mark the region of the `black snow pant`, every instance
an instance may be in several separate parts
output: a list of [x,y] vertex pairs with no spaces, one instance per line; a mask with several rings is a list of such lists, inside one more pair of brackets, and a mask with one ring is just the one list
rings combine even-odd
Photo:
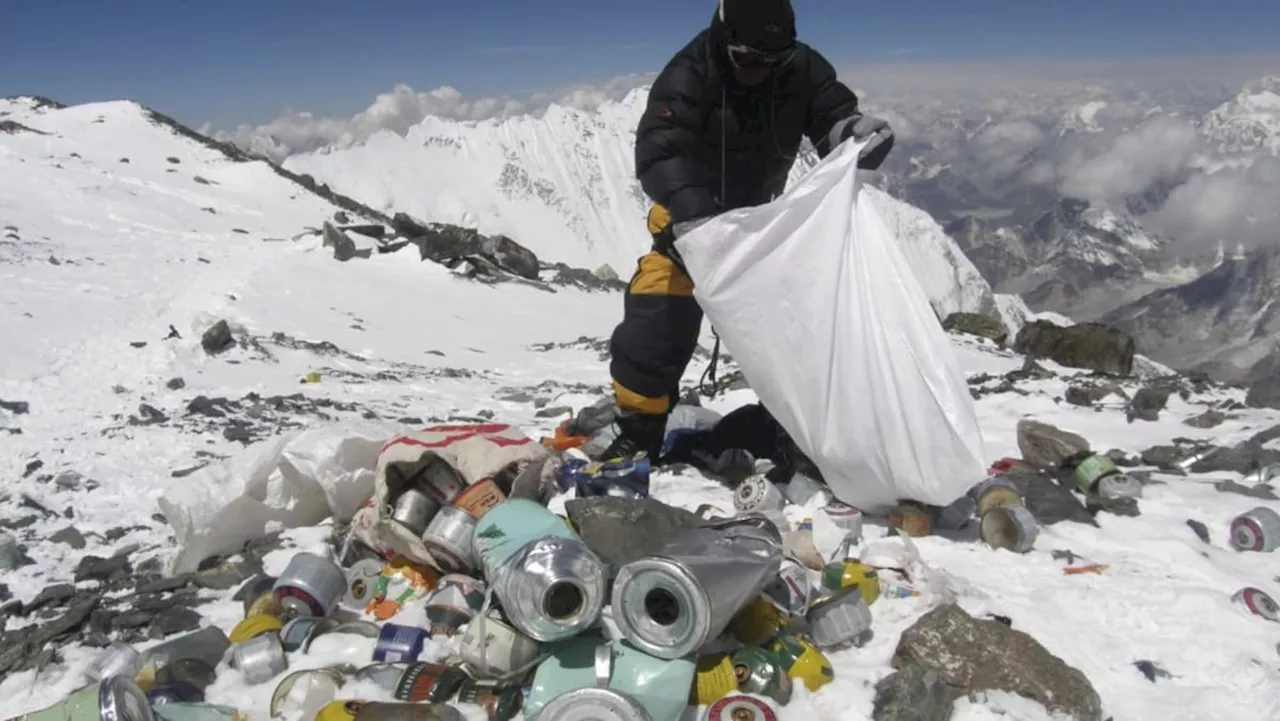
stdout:
[[656,204],[648,213],[648,229],[654,241],[654,249],[640,259],[624,296],[624,316],[611,337],[611,372],[616,403],[620,410],[646,414],[666,414],[679,399],[679,383],[696,349],[703,313],[693,296],[693,283],[680,266],[659,249],[672,249],[674,240],[668,210]]

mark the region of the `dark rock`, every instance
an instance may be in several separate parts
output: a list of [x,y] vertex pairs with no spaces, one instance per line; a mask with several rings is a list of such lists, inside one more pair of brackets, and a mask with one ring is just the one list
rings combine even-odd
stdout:
[[1270,486],[1265,484],[1261,484],[1254,486],[1247,486],[1231,480],[1226,480],[1215,483],[1215,489],[1221,492],[1237,494],[1252,498],[1264,500],[1280,500]]
[[969,694],[995,690],[1017,694],[1037,701],[1050,711],[1066,714],[1079,721],[1102,721],[1101,700],[1085,675],[1048,651],[1031,636],[993,621],[975,619],[955,604],[945,604],[930,611],[902,634],[892,659],[892,667],[901,670],[915,664],[936,671],[945,683]]
[[127,556],[116,556],[105,558],[90,555],[82,558],[75,570],[74,578],[77,583],[84,581],[96,580],[104,583],[124,579],[132,570],[131,565]]
[[246,444],[250,443],[253,437],[251,431],[247,426],[236,423],[225,427],[222,434],[226,440],[240,442]]
[[220,590],[226,590],[238,586],[253,574],[246,573],[244,568],[238,565],[230,563],[226,563],[219,566],[205,570],[195,575],[193,581],[201,588]]
[[1091,406],[1102,401],[1110,395],[1114,395],[1124,398],[1128,397],[1125,391],[1119,384],[1112,382],[1087,381],[1070,386],[1064,395],[1064,399],[1073,405],[1082,406]]
[[1008,330],[1003,322],[980,314],[963,312],[957,312],[948,315],[942,324],[944,330],[951,332],[960,332],[990,339],[1000,346],[1004,346],[1008,338]]
[[1280,409],[1280,374],[1274,374],[1259,380],[1248,387],[1245,399],[1246,406],[1252,408],[1263,408]]
[[1118,467],[1135,467],[1141,464],[1141,459],[1135,457],[1120,449],[1112,449],[1107,451],[1105,455]]
[[68,526],[51,535],[49,540],[59,543],[63,543],[77,550],[84,549],[87,545],[86,540],[82,533],[72,526]]
[[204,185],[216,185],[218,184],[214,181],[209,180],[197,175],[192,178],[194,182]]
[[531,403],[535,400],[531,394],[525,391],[513,391],[496,396],[501,401],[516,403]]
[[[11,597],[11,593],[8,586],[6,584],[0,583],[0,604],[8,601]],[[0,617],[3,617],[7,614],[0,613]]]
[[1131,400],[1126,411],[1129,422],[1135,419],[1153,422],[1158,421],[1160,411],[1164,410],[1171,392],[1169,388],[1158,386],[1147,386],[1140,389]]
[[140,582],[135,588],[136,594],[146,594],[167,593],[181,589],[189,585],[194,577],[193,573],[187,573],[169,577],[162,577]]
[[550,418],[573,413],[573,408],[566,406],[549,406],[535,412],[535,417],[542,418]]
[[145,403],[141,403],[138,409],[138,416],[130,417],[129,424],[133,426],[146,426],[164,423],[170,420],[168,416],[153,406]]
[[515,275],[532,280],[537,280],[539,276],[540,263],[535,254],[530,250],[504,235],[495,235],[485,240],[482,246],[483,254],[493,260],[503,269]]
[[28,477],[37,471],[44,467],[44,462],[38,458],[27,463],[24,468],[23,476],[24,478]]
[[180,159],[173,156],[166,157],[167,162],[171,164],[180,164]]
[[171,390],[180,390],[186,387],[186,384],[184,379],[180,377],[175,377],[170,379],[166,383],[166,387]]
[[77,590],[73,584],[63,583],[46,587],[29,603],[24,606],[23,613],[28,614],[47,607],[56,607],[64,605],[77,595]]
[[344,232],[355,233],[376,240],[380,240],[386,237],[386,227],[380,224],[359,224],[349,225],[345,224],[338,228]]
[[184,478],[210,465],[210,462],[204,462],[196,465],[172,471],[170,475],[174,478]]
[[359,249],[350,237],[327,220],[322,227],[323,247],[332,247],[334,259],[343,262],[356,258],[366,259],[372,257],[372,248]]
[[601,291],[624,291],[627,285],[625,281],[603,278],[585,269],[572,267],[558,261],[543,268],[551,273],[545,281],[551,284],[566,287],[573,287],[590,292]]
[[1204,523],[1193,519],[1188,519],[1186,522],[1187,526],[1195,533],[1200,540],[1206,544],[1211,543],[1211,540],[1208,528]]
[[1007,373],[1004,376],[1005,381],[1010,382],[1033,380],[1040,380],[1055,377],[1055,375],[1036,362],[1032,357],[1025,358],[1021,368]]
[[1210,429],[1218,426],[1227,420],[1228,416],[1223,412],[1216,410],[1208,410],[1201,414],[1184,420],[1183,423],[1188,426],[1199,429]]
[[[415,219],[407,214],[397,212],[391,219],[390,224],[394,232],[405,237],[413,238],[428,235],[432,230],[424,223]],[[339,222],[349,222],[345,220],[339,219]]]
[[1120,516],[1133,517],[1140,517],[1140,508],[1138,499],[1130,497],[1109,498],[1090,493],[1085,495],[1085,505],[1090,512],[1095,514],[1105,512]]
[[678,532],[701,526],[702,522],[698,516],[686,510],[674,507],[653,499],[634,499],[614,497],[573,498],[565,503],[566,513],[583,540],[614,572],[623,564],[658,551],[666,540]]
[[150,626],[148,636],[153,639],[161,639],[172,634],[195,630],[201,626],[203,618],[199,612],[184,606],[172,606],[162,611],[156,616]]
[[201,344],[206,353],[214,355],[225,350],[234,344],[234,337],[226,320],[219,320],[202,334]]
[[1153,683],[1159,678],[1170,678],[1173,676],[1150,660],[1138,660],[1133,664],[1138,671],[1149,681]]
[[1192,455],[1186,448],[1170,445],[1160,445],[1144,450],[1141,454],[1141,459],[1144,464],[1157,467],[1162,470],[1181,470],[1180,463]]
[[1115,375],[1126,376],[1132,372],[1135,343],[1131,336],[1112,327],[1097,323],[1085,323],[1067,327],[1061,327],[1047,321],[1034,321],[1023,326],[1014,341],[1014,350],[1025,355],[1049,359],[1063,366],[1093,370]]
[[1034,467],[1045,469],[1058,469],[1064,460],[1090,450],[1089,442],[1077,434],[1061,430],[1049,424],[1030,420],[1019,420],[1016,429],[1018,447],[1023,459]]
[[1089,525],[1097,525],[1092,515],[1078,497],[1069,489],[1061,485],[1045,473],[1033,471],[1013,470],[1002,476],[1015,485],[1024,499],[1024,504],[1040,525],[1046,526],[1065,521],[1077,522]]
[[[159,558],[151,557],[139,563],[135,568],[135,573],[139,576],[147,576],[158,575],[162,568],[162,564]],[[163,518],[160,522],[164,523]]]
[[1259,463],[1266,464],[1280,462],[1280,451],[1262,448],[1247,442],[1233,447],[1216,447],[1190,465],[1189,470],[1195,473],[1206,473],[1229,472],[1248,474]]
[[29,413],[29,403],[24,401],[10,401],[0,400],[0,408],[16,415],[21,415]]
[[337,223],[343,224],[347,224],[352,223],[349,214],[344,211],[340,210],[334,213],[333,218]]
[[223,409],[230,409],[230,402],[225,398],[216,398],[212,399],[202,395],[193,399],[189,403],[186,410],[188,414],[200,415],[215,418],[221,418],[227,415]]
[[129,629],[146,627],[150,624],[155,616],[155,612],[143,610],[133,610],[115,615],[111,620],[111,627],[114,629]]
[[73,470],[61,472],[54,479],[54,484],[60,488],[71,490],[78,490],[84,478],[81,474]]
[[872,718],[876,721],[949,721],[952,715],[954,701],[962,695],[961,691],[949,685],[936,670],[909,662],[905,667],[878,682],[875,687],[875,695]]

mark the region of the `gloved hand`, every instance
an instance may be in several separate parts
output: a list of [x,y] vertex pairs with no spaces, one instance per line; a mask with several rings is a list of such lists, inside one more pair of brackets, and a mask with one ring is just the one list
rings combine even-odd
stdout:
[[836,129],[839,133],[839,143],[852,138],[857,142],[868,141],[859,154],[858,168],[877,170],[883,162],[893,146],[894,140],[893,130],[887,121],[877,117],[858,114],[839,122]]

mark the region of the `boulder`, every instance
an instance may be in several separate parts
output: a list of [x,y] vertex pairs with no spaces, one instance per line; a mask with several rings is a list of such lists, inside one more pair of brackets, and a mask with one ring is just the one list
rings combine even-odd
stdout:
[[942,323],[943,329],[949,332],[960,332],[990,339],[1002,347],[1008,339],[1008,330],[1003,322],[977,313],[956,312],[947,316]]
[[1131,336],[1115,328],[1099,323],[1085,323],[1067,327],[1059,326],[1047,321],[1039,320],[1027,324],[1018,333],[1014,342],[1014,350],[1025,355],[1049,359],[1063,366],[1093,370],[1114,375],[1127,376],[1133,371],[1135,343]]
[[1023,459],[1032,466],[1043,469],[1052,470],[1059,468],[1063,461],[1082,452],[1091,450],[1089,442],[1077,434],[1061,430],[1047,423],[1023,419],[1018,422],[1016,429],[1018,447]]

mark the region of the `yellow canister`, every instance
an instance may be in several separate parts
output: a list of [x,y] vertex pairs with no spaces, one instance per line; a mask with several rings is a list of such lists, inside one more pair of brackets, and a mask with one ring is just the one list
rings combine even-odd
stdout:
[[732,656],[728,654],[717,654],[698,658],[694,683],[691,688],[689,703],[695,706],[709,705],[738,690],[738,682]]
[[263,616],[281,618],[285,615],[285,610],[273,591],[268,590],[254,600],[248,607],[246,613],[246,619],[256,616]]
[[834,679],[834,671],[830,661],[823,653],[804,638],[791,634],[779,634],[768,647],[777,657],[781,666],[793,681],[802,682],[810,692],[814,692]]
[[762,645],[774,637],[780,629],[786,626],[787,622],[781,611],[766,597],[762,595],[742,608],[729,624],[729,630],[736,639],[745,645]]
[[232,645],[238,645],[269,632],[279,632],[284,627],[281,619],[273,616],[265,615],[251,615],[237,624],[228,637]]
[[862,595],[865,602],[869,605],[873,603],[879,598],[881,590],[881,584],[876,568],[856,561],[844,561],[827,564],[823,569],[821,577],[822,586],[829,591],[836,591],[851,587],[856,587]]
[[338,700],[326,705],[317,712],[314,721],[354,721],[355,715],[363,705],[363,702],[348,700]]

